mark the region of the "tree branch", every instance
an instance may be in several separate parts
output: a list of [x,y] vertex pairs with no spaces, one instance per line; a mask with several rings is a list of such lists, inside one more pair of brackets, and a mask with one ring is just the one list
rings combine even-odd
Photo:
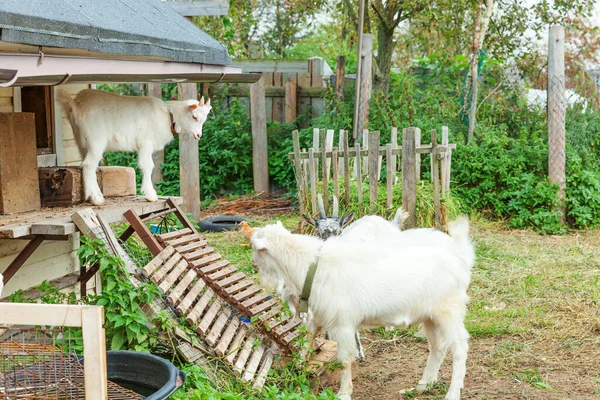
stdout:
[[385,16],[387,12],[387,11],[384,7],[381,0],[373,0],[371,3],[373,9],[381,22],[385,29],[386,30],[394,29],[394,27],[390,27],[390,26]]
[[343,0],[344,4],[345,4],[349,14],[350,18],[354,23],[355,27],[359,26],[358,25],[358,17],[356,13],[354,11],[354,6],[351,2],[351,0]]

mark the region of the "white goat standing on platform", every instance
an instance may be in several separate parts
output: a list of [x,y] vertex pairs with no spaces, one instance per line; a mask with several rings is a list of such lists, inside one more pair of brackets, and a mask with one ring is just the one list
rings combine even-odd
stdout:
[[178,134],[192,135],[198,141],[202,135],[202,127],[211,109],[210,98],[205,104],[203,98],[199,101],[195,100],[173,101],[165,102],[155,97],[131,96],[123,96],[98,90],[82,90],[73,100],[66,92],[59,89],[57,99],[71,124],[77,145],[83,157],[82,167],[83,173],[84,197],[93,204],[100,205],[104,203],[104,199],[96,179],[96,169],[105,151],[136,151],[138,155],[138,165],[143,174],[141,190],[147,200],[153,202],[157,200],[157,195],[151,181],[151,176],[154,165],[152,158],[153,153],[162,149]]
[[453,352],[452,380],[446,400],[459,400],[465,377],[469,335],[464,326],[471,271],[475,259],[474,250],[469,238],[469,223],[465,217],[449,224],[450,236],[435,230],[423,230],[415,236],[410,231],[398,232],[377,242],[367,242],[350,237],[336,237],[325,242],[312,236],[291,234],[279,223],[256,230],[252,238],[253,259],[261,278],[276,276],[283,280],[286,290],[300,297],[310,266],[318,265],[308,300],[309,314],[308,328],[310,344],[319,331],[326,330],[338,344],[338,358],[343,365],[339,395],[342,400],[350,399],[352,392],[351,364],[357,355],[355,333],[360,326],[407,325],[422,323],[430,346],[430,353],[424,373],[417,387],[418,391],[437,381],[438,371],[448,348]]

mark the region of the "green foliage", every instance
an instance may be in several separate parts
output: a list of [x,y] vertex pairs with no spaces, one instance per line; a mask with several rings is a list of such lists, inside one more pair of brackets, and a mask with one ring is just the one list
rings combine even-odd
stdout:
[[159,294],[158,290],[152,285],[142,283],[138,286],[134,286],[129,279],[129,274],[120,258],[114,256],[107,251],[103,242],[98,239],[90,239],[86,237],[81,237],[81,247],[77,250],[81,265],[90,268],[95,265],[99,265],[99,272],[102,284],[102,292],[99,296],[91,296],[92,304],[103,306],[106,322],[105,327],[108,346],[111,350],[130,349],[138,351],[149,351],[157,342],[156,329],[148,327],[148,321],[140,306],[151,301],[153,297]]

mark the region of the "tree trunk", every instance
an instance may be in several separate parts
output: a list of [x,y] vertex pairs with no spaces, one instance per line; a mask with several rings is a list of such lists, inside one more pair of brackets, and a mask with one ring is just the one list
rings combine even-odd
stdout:
[[374,90],[381,93],[388,94],[393,53],[396,43],[394,40],[394,29],[390,30],[379,24],[377,31],[378,47],[377,58],[376,56],[377,72],[374,84]]

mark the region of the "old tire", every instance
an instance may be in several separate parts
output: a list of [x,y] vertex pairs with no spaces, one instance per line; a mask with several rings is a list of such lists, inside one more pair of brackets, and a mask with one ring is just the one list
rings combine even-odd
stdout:
[[203,219],[199,223],[199,227],[200,231],[205,232],[219,232],[224,231],[233,230],[237,229],[240,222],[245,221],[244,217],[236,216],[217,216]]

